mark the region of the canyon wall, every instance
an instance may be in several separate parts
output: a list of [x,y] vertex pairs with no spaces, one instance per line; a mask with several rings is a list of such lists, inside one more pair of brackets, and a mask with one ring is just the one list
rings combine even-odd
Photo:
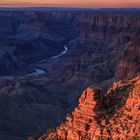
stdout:
[[[72,140],[70,139],[79,140],[92,140],[105,139],[103,140],[112,139],[120,139],[118,138],[125,139],[139,139],[140,137],[139,131],[140,131],[139,125],[140,121],[139,120],[140,115],[139,105],[140,96],[139,98],[140,86],[140,77],[136,77],[135,79],[126,81],[121,81],[117,83],[113,83],[115,84],[107,90],[102,90],[98,88],[94,87],[89,88],[84,91],[80,97],[78,106],[72,113],[67,115],[66,122],[61,124],[59,127],[53,130],[48,131],[48,133],[43,135],[42,137],[38,138],[38,140]],[[32,137],[28,139],[36,139]]]
[[[0,11],[0,39],[1,41],[0,46],[1,50],[3,50],[0,56],[1,63],[0,70],[2,75],[11,74],[15,74],[19,72],[23,72],[22,68],[26,65],[30,69],[29,64],[34,63],[44,58],[47,58],[60,53],[63,49],[63,45],[67,43],[72,40],[76,39],[79,43],[80,40],[85,41],[87,45],[89,45],[94,48],[95,44],[97,48],[99,54],[102,46],[103,47],[109,48],[105,51],[110,52],[122,45],[130,41],[139,36],[140,32],[139,26],[140,22],[139,16],[130,16],[125,13],[121,15],[118,13],[112,15],[110,12],[105,13],[95,12],[88,12],[62,11],[28,11],[29,12],[21,11]],[[13,67],[10,74],[9,67]],[[9,62],[8,56],[12,59]],[[32,56],[30,56],[30,52],[32,52]],[[94,41],[94,44],[89,44]],[[117,52],[114,53],[117,55]]]
[[120,60],[120,63],[116,72],[115,77],[116,80],[120,80],[124,79],[128,78],[126,79],[131,79],[138,75],[139,75],[140,71],[140,38],[139,38],[135,40],[130,42],[124,46],[123,52]]

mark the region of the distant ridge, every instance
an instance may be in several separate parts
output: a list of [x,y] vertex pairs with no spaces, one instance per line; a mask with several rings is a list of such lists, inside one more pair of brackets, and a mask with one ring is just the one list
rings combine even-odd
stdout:
[[101,8],[98,10],[103,11],[140,11],[140,8]]
[[19,11],[28,10],[29,10],[33,11],[31,10],[36,11],[40,10],[38,11],[43,10],[41,11],[48,10],[63,10],[61,11],[66,10],[97,10],[99,9],[87,8],[72,8],[58,7],[26,7],[12,8],[6,8],[0,7],[0,10],[21,10]]
[[117,11],[122,12],[133,11],[135,12],[140,11],[140,8],[76,8],[62,7],[24,7],[10,8],[4,7],[6,8],[0,7],[0,10],[7,11],[12,10],[25,11],[23,10],[32,11],[49,11],[47,10],[52,11],[58,11],[56,10],[63,11],[72,11],[70,10],[79,11],[84,11],[82,10],[87,11],[108,11],[106,12],[111,11],[115,12],[115,11],[119,12]]

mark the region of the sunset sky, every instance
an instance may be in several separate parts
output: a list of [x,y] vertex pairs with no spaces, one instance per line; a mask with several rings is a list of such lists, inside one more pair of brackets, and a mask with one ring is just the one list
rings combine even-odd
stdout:
[[84,7],[88,8],[86,7],[93,8],[114,8],[112,7],[119,8],[140,8],[140,0],[60,0],[62,1],[58,0],[0,0],[0,7],[23,7],[40,6],[56,6],[73,7]]

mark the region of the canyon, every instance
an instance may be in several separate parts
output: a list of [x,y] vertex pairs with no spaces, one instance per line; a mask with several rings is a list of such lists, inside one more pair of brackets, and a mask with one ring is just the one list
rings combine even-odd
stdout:
[[[129,101],[138,106],[139,81],[140,65],[140,11],[121,12],[117,11],[84,11],[80,10],[56,11],[52,11],[12,10],[6,11],[0,10],[0,138],[8,140],[26,140],[30,135],[41,140],[58,139],[79,139],[79,132],[81,139],[92,140],[93,133],[99,137],[112,138],[116,137],[123,132],[122,127],[116,129],[115,123],[121,124],[121,121],[127,122],[128,120],[124,114],[127,108],[131,109],[129,117],[132,117],[131,124],[138,129],[135,124],[138,119],[139,111],[136,106],[135,111],[128,104]],[[130,132],[126,132],[124,137],[137,135],[137,129],[134,133]],[[97,100],[93,98],[97,92],[100,104],[100,106]],[[112,115],[119,116],[116,123]],[[45,134],[50,129],[59,127],[51,132]],[[109,127],[113,129],[110,135]],[[101,88],[88,88],[93,86]],[[61,122],[65,122],[67,119],[66,123],[60,125]],[[44,132],[45,135],[39,138]],[[118,103],[122,99],[122,104]],[[123,113],[122,118],[119,115]],[[97,125],[97,131],[94,130]],[[110,85],[114,86],[109,89]],[[80,94],[87,89],[82,95]],[[102,127],[106,128],[101,131]],[[95,113],[97,109],[97,115]],[[88,115],[86,120],[86,115]]]

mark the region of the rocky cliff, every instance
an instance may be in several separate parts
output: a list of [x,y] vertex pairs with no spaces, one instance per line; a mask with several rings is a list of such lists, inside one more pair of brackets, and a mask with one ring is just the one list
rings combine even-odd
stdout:
[[130,42],[124,46],[123,52],[121,56],[120,63],[118,66],[118,68],[115,75],[115,79],[118,80],[127,79],[125,78],[130,79],[131,79],[138,75],[139,75],[140,71],[140,39],[138,38],[139,39]]
[[110,139],[120,139],[118,138],[125,139],[139,139],[140,137],[139,130],[140,132],[140,126],[139,128],[140,120],[140,94],[139,96],[140,88],[140,77],[138,76],[132,80],[128,80],[122,81],[115,83],[110,87],[106,90],[102,90],[98,88],[94,87],[89,88],[84,91],[80,97],[78,106],[74,111],[72,114],[67,115],[66,122],[61,124],[56,130],[52,130],[38,139],[39,140],[72,140],[70,139],[79,140],[88,140],[105,139],[103,140]]

